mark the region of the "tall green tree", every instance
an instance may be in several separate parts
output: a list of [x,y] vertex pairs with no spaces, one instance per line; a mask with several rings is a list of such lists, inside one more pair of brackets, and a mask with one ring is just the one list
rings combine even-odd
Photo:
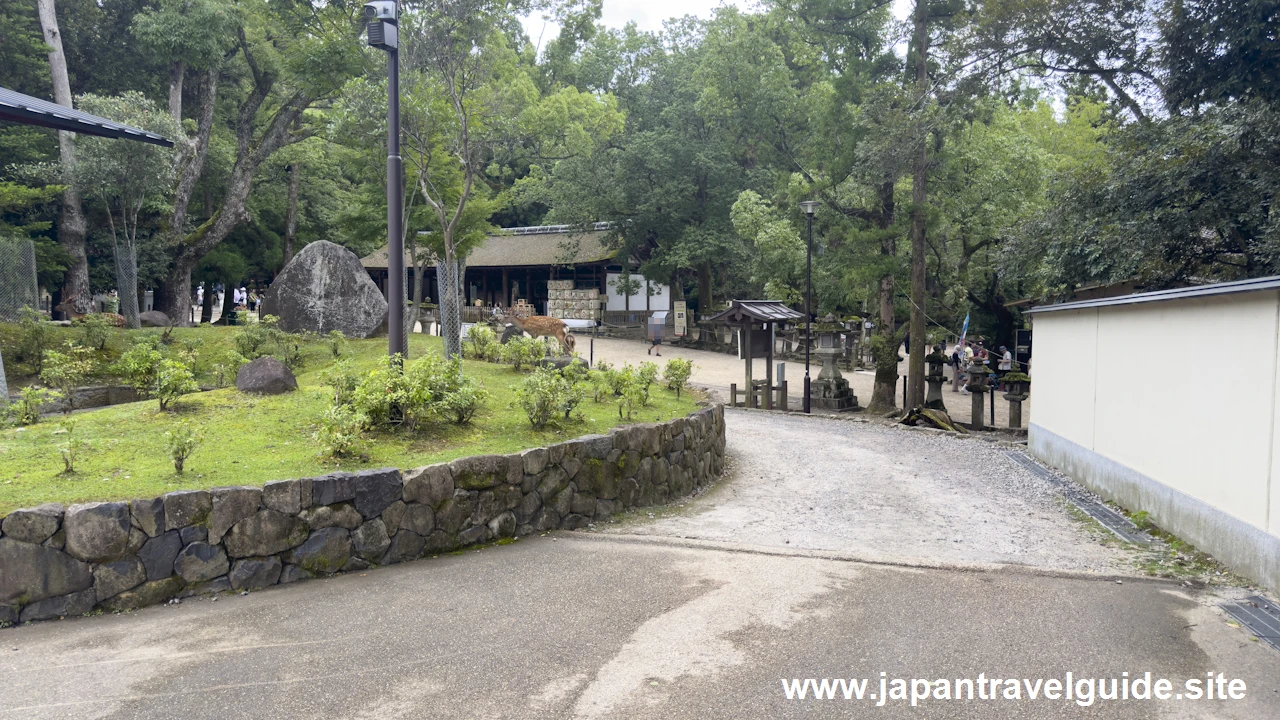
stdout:
[[[87,257],[85,247],[86,224],[78,191],[73,183],[64,190],[61,213],[57,227],[59,244],[71,261],[65,274],[61,294],[63,307],[74,312],[85,313],[91,310],[91,293],[89,287]],[[54,102],[65,107],[73,107],[66,58],[54,0],[38,0],[37,4],[44,40],[48,48],[48,57]],[[73,132],[58,131],[61,163],[66,167],[74,168],[76,158]]]
[[[621,128],[622,120],[612,97],[583,93],[568,85],[543,94],[511,46],[505,29],[515,7],[486,0],[432,0],[402,20],[402,46],[405,50],[402,116],[404,127],[404,154],[417,185],[417,197],[430,210],[444,268],[457,268],[463,241],[483,234],[480,222],[493,212],[467,213],[473,202],[484,204],[504,177],[532,162],[555,162],[588,155]],[[460,352],[460,310],[455,296],[440,298],[447,355]]]
[[[188,138],[190,159],[182,165],[170,212],[168,246],[172,264],[158,295],[157,306],[179,321],[187,319],[191,292],[191,272],[202,257],[250,218],[248,200],[256,173],[273,154],[284,147],[313,135],[317,130],[304,115],[316,102],[336,96],[345,81],[361,68],[366,57],[359,41],[360,23],[356,6],[328,3],[280,5],[258,2],[239,5],[234,17],[227,16],[232,35],[222,39],[228,49],[217,62],[202,73],[196,95],[194,134]],[[219,184],[220,203],[202,223],[193,227],[189,217],[191,202],[203,172],[220,103],[234,144],[234,159],[227,177]]]
[[[121,312],[129,328],[139,328],[137,239],[140,217],[147,211],[161,208],[172,186],[176,158],[172,149],[146,143],[82,135],[76,139],[77,161],[65,170],[82,198],[104,205],[111,237]],[[177,136],[177,122],[140,93],[127,93],[117,97],[81,96],[78,103],[86,111],[124,124],[168,137]]]

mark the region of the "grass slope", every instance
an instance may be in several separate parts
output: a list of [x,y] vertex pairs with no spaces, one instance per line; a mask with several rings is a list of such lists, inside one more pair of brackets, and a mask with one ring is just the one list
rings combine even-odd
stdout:
[[[329,389],[319,384],[319,373],[334,361],[326,345],[317,341],[304,349],[307,361],[298,376],[299,391],[279,396],[249,396],[230,388],[185,396],[171,412],[160,412],[155,400],[74,413],[75,435],[91,444],[78,461],[75,475],[64,475],[58,447],[66,436],[57,433],[59,416],[50,417],[35,426],[0,430],[0,514],[48,502],[64,503],[152,497],[174,490],[231,485],[257,485],[270,480],[324,474],[340,465],[319,459],[312,437],[316,421],[330,402]],[[588,398],[580,407],[585,419],[558,430],[532,431],[510,388],[524,376],[507,366],[468,360],[464,369],[492,394],[486,406],[468,426],[434,425],[413,434],[375,434],[366,445],[367,461],[343,461],[341,470],[393,466],[408,468],[474,454],[508,453],[607,430],[622,423],[614,403],[595,404]],[[205,441],[187,462],[185,475],[175,475],[165,449],[164,433],[180,420],[189,420],[203,427]],[[658,421],[685,415],[695,409],[695,400],[654,386],[651,405],[638,411],[632,422]],[[176,329],[174,336],[202,338],[199,365],[202,375],[209,355],[231,345],[235,328]],[[350,341],[345,353],[357,368],[372,368],[385,353],[385,340]],[[441,349],[439,338],[412,334],[410,357]]]

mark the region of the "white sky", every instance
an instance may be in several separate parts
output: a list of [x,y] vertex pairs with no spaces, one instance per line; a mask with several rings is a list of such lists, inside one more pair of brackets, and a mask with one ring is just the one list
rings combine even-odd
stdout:
[[[747,10],[755,5],[754,0],[604,0],[601,22],[608,27],[621,28],[628,22],[634,22],[641,31],[656,31],[661,29],[663,21],[669,18],[693,15],[703,18],[709,18],[715,8],[725,5],[732,5]],[[558,27],[554,23],[546,22],[539,16],[531,16],[524,19],[526,31],[532,41],[537,44],[541,36],[543,45],[558,34]],[[893,0],[893,11],[896,18],[903,19],[908,15],[912,0]]]

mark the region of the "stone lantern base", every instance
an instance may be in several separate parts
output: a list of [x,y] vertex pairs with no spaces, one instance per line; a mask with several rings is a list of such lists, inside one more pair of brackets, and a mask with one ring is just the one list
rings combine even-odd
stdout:
[[924,405],[926,408],[946,410],[943,399],[941,387],[945,382],[945,376],[926,375],[925,380],[927,384],[927,392]]
[[855,410],[859,408],[858,401],[845,378],[839,377],[833,379],[820,377],[811,380],[810,406],[838,412]]
[[848,380],[843,377],[837,366],[840,352],[832,347],[819,347],[816,352],[823,365],[818,377],[811,379],[810,406],[837,412],[855,410],[859,408],[857,399],[850,388]]

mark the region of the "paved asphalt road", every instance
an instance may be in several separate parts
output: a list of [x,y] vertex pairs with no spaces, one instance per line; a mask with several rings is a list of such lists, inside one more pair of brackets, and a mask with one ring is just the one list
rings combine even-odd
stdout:
[[[0,631],[0,718],[828,718],[1280,718],[1280,654],[1229,625],[1209,599],[1175,583],[1053,567],[1052,557],[1041,564],[965,566],[963,554],[875,564],[859,561],[858,547],[843,535],[830,551],[811,533],[803,550],[774,540],[781,507],[772,507],[764,534],[686,540],[687,526],[672,525],[671,534],[557,533],[455,555],[213,600],[196,600],[124,614],[41,623]],[[914,708],[904,701],[786,699],[783,678],[870,678],[866,693],[877,693],[882,671],[889,678],[1062,678],[1069,670],[1075,678],[1151,674],[1182,683],[1211,671],[1246,682],[1245,700],[1098,701],[1086,708],[1062,699],[924,701]],[[730,453],[743,460],[722,487],[676,511],[683,523],[704,513],[719,528],[735,492],[768,480],[733,437],[735,428],[785,426],[791,419],[740,411],[730,414]],[[851,445],[883,450],[882,430],[810,418],[822,432],[839,432]],[[833,493],[858,494],[857,475],[826,478]],[[914,538],[904,538],[898,557],[909,557]],[[621,529],[647,525],[646,513]],[[880,529],[868,537],[887,543]],[[1083,527],[1077,541],[1091,543]]]

